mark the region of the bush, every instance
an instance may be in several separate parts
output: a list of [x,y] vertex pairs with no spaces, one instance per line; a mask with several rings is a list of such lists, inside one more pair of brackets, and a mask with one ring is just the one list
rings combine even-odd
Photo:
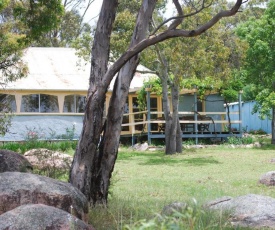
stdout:
[[249,134],[258,135],[263,135],[267,134],[264,130],[260,129],[258,130],[251,130],[250,129]]
[[227,143],[230,144],[237,145],[248,144],[252,144],[254,141],[253,137],[249,136],[244,137],[240,137],[232,136],[233,137],[228,137],[227,139]]
[[197,207],[197,204],[192,206],[188,206],[183,212],[174,211],[172,215],[167,216],[158,214],[155,218],[148,220],[141,220],[134,223],[130,225],[126,225],[122,228],[125,230],[153,230],[157,229],[166,230],[172,229],[177,230],[187,229],[191,230],[196,229],[224,229],[229,226],[229,223],[227,222],[228,214],[222,216],[218,216],[217,213],[202,210],[202,209]]
[[16,142],[7,142],[0,146],[0,149],[5,149],[20,153],[22,153],[22,154],[29,150],[34,149],[43,148],[55,151],[70,152],[73,150],[75,150],[77,145],[77,141],[46,141],[34,140],[30,140],[32,141]]

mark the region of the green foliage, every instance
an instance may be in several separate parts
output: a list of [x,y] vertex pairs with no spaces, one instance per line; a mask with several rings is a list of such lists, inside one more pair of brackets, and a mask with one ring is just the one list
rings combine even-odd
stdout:
[[162,89],[161,82],[160,78],[154,77],[152,77],[143,83],[143,84],[142,88],[137,92],[137,96],[138,104],[140,111],[145,111],[147,108],[147,104],[146,99],[147,91],[145,90],[150,90],[150,93],[154,93],[158,95],[161,95],[162,93]]
[[274,14],[275,8],[275,1],[271,0],[267,5],[267,7],[264,13],[261,17],[257,18],[253,17],[246,22],[237,27],[237,34],[248,44],[248,48],[246,54],[246,60],[244,68],[247,73],[246,77],[246,81],[254,85],[254,94],[257,94],[256,99],[257,103],[254,109],[254,112],[260,112],[261,117],[269,116],[270,110],[274,105],[274,103],[275,65],[274,67],[275,55],[274,44],[275,22]]
[[74,40],[72,41],[71,46],[76,49],[76,54],[80,57],[84,59],[87,63],[90,61],[91,54],[91,50],[93,39],[90,33],[91,32],[84,32]]
[[170,215],[158,215],[154,218],[149,220],[141,220],[136,222],[131,225],[125,225],[122,230],[153,230],[157,229],[162,230],[168,230],[172,229],[177,230],[187,229],[191,230],[196,229],[222,229],[229,225],[226,220],[230,214],[224,214],[223,216],[219,216],[215,213],[209,211],[205,211],[201,208],[195,202],[193,205],[189,205],[181,212],[176,210]]
[[35,1],[31,0],[32,1],[17,1],[13,8],[14,15],[16,20],[21,21],[22,25],[21,29],[23,33],[26,33],[27,37],[26,37],[28,41],[39,39],[42,34],[51,30],[52,29],[57,27],[64,12],[61,0],[50,0],[46,1],[42,0]]
[[242,99],[244,101],[250,101],[255,100],[257,95],[256,94],[256,86],[253,84],[249,84],[245,86],[244,86],[243,90]]
[[71,152],[76,149],[77,141],[57,141],[53,142],[49,141],[41,141],[38,140],[34,141],[14,142],[5,142],[2,146],[1,144],[0,149],[6,149],[14,151],[20,153],[24,153],[32,149],[43,148],[51,150],[56,150],[64,152]]
[[184,141],[183,142],[183,146],[191,145],[195,145],[195,140],[193,139],[189,139]]
[[250,129],[249,134],[258,135],[262,135],[267,134],[264,130],[260,129],[258,130],[251,130]]
[[256,97],[256,103],[254,107],[253,106],[252,114],[258,112],[259,112],[260,116],[261,119],[265,119],[267,117],[270,119],[272,119],[271,111],[270,110],[275,107],[275,92],[270,91],[270,89],[263,89],[261,92],[260,91]]
[[[47,1],[41,0],[36,1],[32,0],[16,1],[0,0],[0,15],[1,19],[0,24],[0,74],[2,87],[4,87],[7,83],[26,76],[28,70],[26,64],[21,59],[23,50],[30,45],[33,39],[37,39],[45,33],[57,26],[60,21],[59,19],[63,12],[63,8],[60,0],[51,0]],[[1,110],[0,119],[0,133],[3,134],[7,131],[10,124],[10,110],[7,110],[8,106],[1,104]]]
[[0,11],[1,11],[8,5],[9,1],[10,0],[0,0]]
[[227,142],[228,144],[239,145],[244,145],[251,144],[255,141],[254,140],[252,136],[241,137],[231,136],[233,137],[229,137],[227,138]]

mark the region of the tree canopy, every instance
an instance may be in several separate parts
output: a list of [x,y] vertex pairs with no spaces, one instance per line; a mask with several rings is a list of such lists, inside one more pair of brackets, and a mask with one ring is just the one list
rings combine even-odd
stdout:
[[[5,87],[6,83],[25,76],[27,72],[27,67],[21,59],[22,51],[30,45],[35,40],[40,38],[45,33],[57,26],[63,13],[63,8],[60,0],[52,0],[46,1],[40,0],[34,1],[32,0],[28,1],[2,0],[0,3],[0,74],[0,83],[2,87]],[[8,107],[9,105],[8,101],[1,100],[1,111],[4,111],[0,116],[0,133],[3,134],[7,131],[7,126],[9,123],[9,119],[7,115],[9,111]]]
[[256,92],[256,99],[257,103],[254,109],[254,113],[255,112],[259,111],[262,117],[266,116],[266,115],[270,116],[270,109],[275,106],[275,64],[275,45],[274,41],[275,27],[275,1],[271,0],[268,4],[266,9],[263,15],[259,18],[252,18],[238,27],[237,32],[238,35],[247,42],[248,46],[246,53],[246,59],[245,63],[243,67],[243,71],[246,76],[246,79],[248,83],[254,84],[253,90],[257,91]]

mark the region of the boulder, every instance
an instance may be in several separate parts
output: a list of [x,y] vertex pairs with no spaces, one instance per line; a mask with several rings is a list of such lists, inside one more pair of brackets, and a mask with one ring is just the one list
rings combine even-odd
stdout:
[[259,180],[259,183],[269,186],[275,186],[275,171],[272,171],[268,172],[262,175]]
[[149,146],[147,142],[143,143],[142,144],[140,143],[135,144],[132,148],[133,150],[140,151],[144,151],[148,150]]
[[246,195],[233,198],[229,198],[231,197],[216,200],[203,205],[207,208],[213,210],[217,210],[220,212],[226,212],[231,214],[231,218],[230,220],[233,226],[253,228],[259,229],[262,228],[268,228],[275,229],[275,199],[267,196],[258,195],[254,194],[250,194]]
[[70,213],[73,209],[73,213],[76,217],[85,221],[88,213],[88,202],[85,196],[76,188],[71,185],[71,184],[46,177],[28,173],[12,172],[6,172],[0,174],[0,214],[4,213],[24,204],[38,204],[38,203],[59,208]]
[[46,168],[53,167],[59,169],[68,169],[71,165],[73,158],[73,157],[67,154],[61,153],[63,152],[54,151],[46,149],[40,148],[42,149],[33,149],[28,151],[24,153],[25,158],[29,160],[30,163],[40,169],[44,169]]
[[17,230],[21,229],[36,230],[40,229],[55,230],[67,230],[71,229],[78,230],[95,230],[92,226],[87,224],[81,220],[66,212],[60,209],[53,207],[41,204],[27,204],[29,205],[24,205],[16,208],[1,215],[0,216],[0,230]]
[[30,162],[23,156],[15,152],[8,150],[0,150],[0,173],[9,171],[10,172],[28,172],[32,171],[33,168]]
[[183,212],[187,207],[187,203],[181,202],[174,202],[170,204],[165,206],[162,211],[161,214],[165,216],[169,216],[173,214],[175,211],[179,212]]

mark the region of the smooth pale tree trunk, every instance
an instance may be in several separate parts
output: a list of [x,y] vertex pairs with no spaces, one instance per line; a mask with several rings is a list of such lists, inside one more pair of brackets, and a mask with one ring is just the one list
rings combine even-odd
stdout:
[[[168,154],[182,153],[182,144],[181,129],[179,121],[178,111],[179,95],[179,88],[176,84],[172,84],[171,88],[172,104],[172,113],[169,112],[167,117],[169,122],[168,129],[165,128],[165,133],[166,147],[165,151],[167,155]],[[167,100],[166,100],[168,105],[169,101]]]
[[173,83],[171,83],[172,108],[172,114],[171,112],[168,91],[168,78],[166,61],[162,58],[161,58],[163,64],[160,78],[162,83],[162,96],[163,106],[165,121],[165,152],[166,154],[170,154],[181,153],[182,151],[182,144],[181,129],[179,121],[178,111],[179,97],[179,87]]

